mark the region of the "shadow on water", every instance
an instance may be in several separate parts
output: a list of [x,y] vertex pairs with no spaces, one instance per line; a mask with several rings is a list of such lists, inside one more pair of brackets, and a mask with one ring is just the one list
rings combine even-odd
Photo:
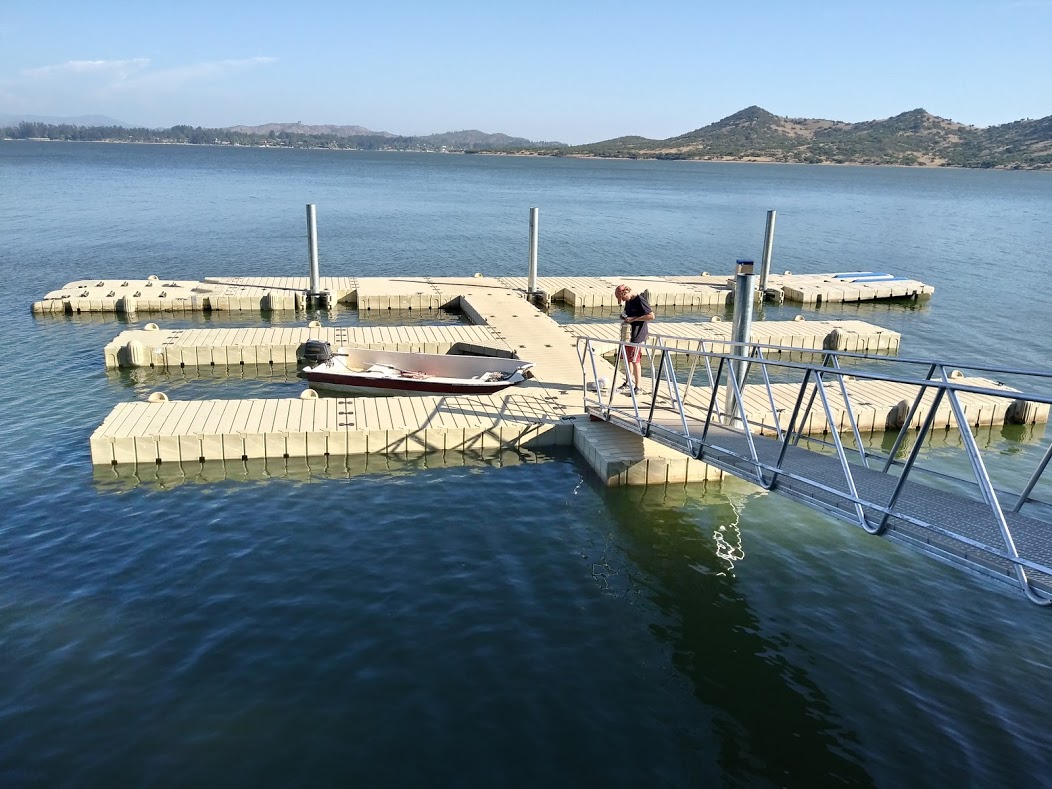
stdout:
[[432,469],[451,468],[500,468],[547,461],[552,458],[543,451],[534,452],[526,449],[435,452],[404,456],[378,455],[327,456],[306,458],[282,458],[235,460],[209,460],[201,462],[169,462],[157,464],[127,464],[93,467],[92,482],[98,493],[120,493],[139,487],[169,490],[185,485],[209,485],[222,482],[245,483],[263,483],[278,479],[300,484],[329,479],[347,479],[368,475],[398,476]]
[[609,492],[607,501],[615,517],[618,539],[625,554],[644,574],[645,595],[677,624],[673,627],[652,627],[656,635],[672,647],[674,667],[691,682],[697,699],[716,711],[714,729],[720,741],[717,746],[722,774],[737,785],[809,786],[834,784],[871,785],[856,738],[841,726],[829,702],[800,667],[789,663],[784,654],[785,644],[762,634],[759,622],[735,583],[734,560],[742,556],[736,499],[745,496],[745,485],[712,482],[700,500],[694,498],[702,486],[622,488]]

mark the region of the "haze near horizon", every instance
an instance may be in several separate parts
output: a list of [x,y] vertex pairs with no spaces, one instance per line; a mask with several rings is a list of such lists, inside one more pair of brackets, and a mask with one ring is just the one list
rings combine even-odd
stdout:
[[941,0],[834,6],[812,0],[791,4],[764,1],[741,7],[674,1],[651,13],[627,2],[570,4],[543,2],[513,9],[468,1],[452,9],[412,1],[394,6],[352,7],[323,0],[303,10],[271,2],[217,4],[200,2],[131,7],[111,1],[55,7],[12,0],[0,22],[0,115],[106,115],[135,126],[166,127],[178,124],[212,127],[286,122],[355,125],[409,136],[469,129],[579,145],[631,134],[662,139],[694,130],[754,104],[780,115],[856,122],[888,117],[918,107],[965,124],[987,126],[1052,114],[1040,75],[1052,72],[1052,0],[991,0],[961,4]]

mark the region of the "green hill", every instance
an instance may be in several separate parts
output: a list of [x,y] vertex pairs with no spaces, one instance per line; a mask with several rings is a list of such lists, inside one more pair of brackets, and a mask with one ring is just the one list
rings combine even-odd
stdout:
[[684,159],[723,161],[770,161],[779,162],[988,167],[1022,169],[1052,169],[1052,116],[985,128],[964,125],[917,109],[886,119],[858,123],[777,116],[754,105],[710,125],[664,140],[629,137],[547,151],[551,155],[598,157]]

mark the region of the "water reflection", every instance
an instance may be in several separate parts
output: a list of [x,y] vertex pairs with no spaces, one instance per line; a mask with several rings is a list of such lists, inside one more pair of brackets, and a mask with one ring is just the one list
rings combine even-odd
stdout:
[[[761,782],[776,785],[827,785],[830,781],[854,785],[871,785],[857,739],[843,727],[828,700],[809,678],[804,668],[789,661],[785,642],[765,635],[747,600],[738,592],[733,566],[745,557],[741,532],[749,526],[740,520],[748,488],[739,483],[727,481],[700,486],[613,490],[607,495],[617,530],[614,537],[627,559],[645,575],[637,580],[637,588],[675,624],[651,627],[654,633],[672,647],[674,667],[692,683],[695,697],[717,712],[715,726],[721,771],[734,784],[751,786]],[[721,533],[730,550],[704,535]]]
[[375,455],[327,456],[304,458],[249,459],[243,460],[208,460],[201,462],[169,462],[158,464],[129,464],[93,467],[92,481],[98,493],[121,493],[140,487],[169,490],[186,485],[207,485],[219,482],[256,483],[278,480],[301,484],[324,479],[352,478],[367,475],[400,475],[441,468],[501,468],[566,458],[566,453],[557,450],[536,452],[520,448],[506,449],[429,452],[411,456]]
[[719,573],[733,576],[735,563],[744,559],[745,555],[740,527],[741,505],[735,505],[734,501],[728,498],[728,503],[734,514],[733,522],[726,524],[720,524],[713,533],[713,538],[716,543],[716,555],[727,563],[727,571]]

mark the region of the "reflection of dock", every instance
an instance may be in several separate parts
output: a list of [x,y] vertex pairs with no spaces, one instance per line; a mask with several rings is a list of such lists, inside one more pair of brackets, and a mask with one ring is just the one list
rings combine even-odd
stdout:
[[93,478],[97,485],[118,489],[123,489],[143,484],[156,485],[166,490],[183,484],[208,484],[221,481],[254,482],[282,479],[303,482],[317,477],[346,478],[370,474],[387,474],[426,469],[458,467],[506,467],[548,460],[552,451],[565,453],[565,450],[552,450],[553,444],[531,447],[483,447],[479,445],[448,451],[404,452],[334,455],[213,459],[203,461],[199,458],[160,463],[130,463],[94,465]]

